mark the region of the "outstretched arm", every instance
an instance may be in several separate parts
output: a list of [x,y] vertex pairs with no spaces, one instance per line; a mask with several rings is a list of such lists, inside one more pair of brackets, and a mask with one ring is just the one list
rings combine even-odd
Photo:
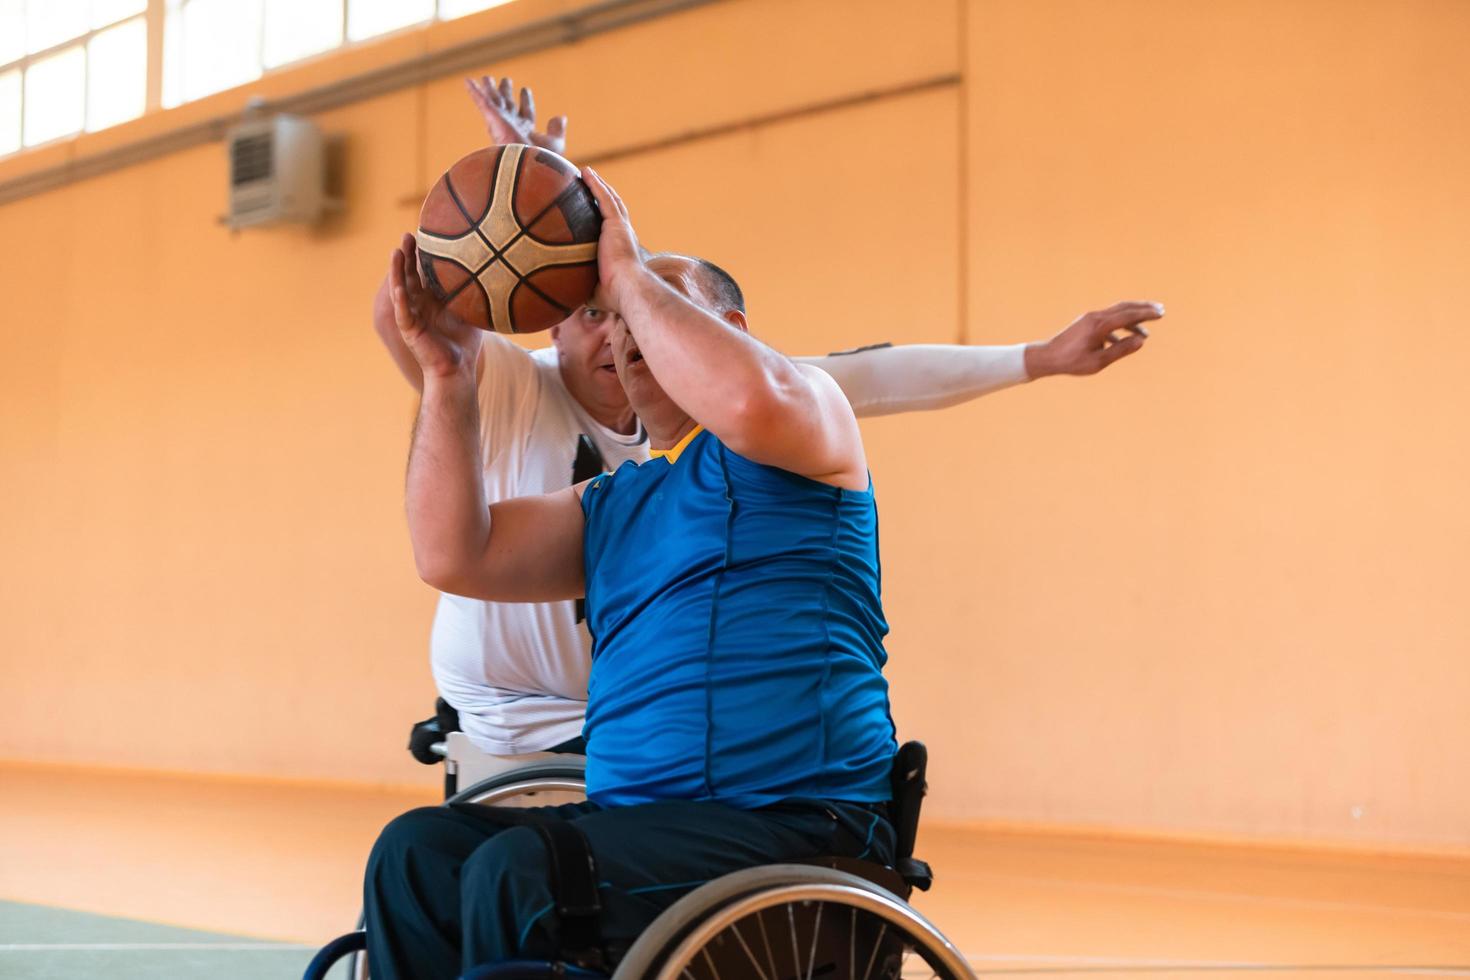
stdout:
[[1123,302],[1104,310],[1087,313],[1046,342],[1001,346],[935,345],[881,345],[819,357],[796,359],[824,370],[837,381],[859,418],[947,408],[1022,383],[1053,375],[1090,375],[1141,349],[1149,334],[1144,322],[1164,316],[1162,305],[1145,302]]
[[480,423],[475,373],[482,341],[481,331],[453,317],[419,280],[413,237],[405,234],[403,244],[390,258],[389,286],[396,328],[423,375],[422,395],[411,448],[406,483],[406,509],[417,569],[424,581],[442,591],[499,601],[547,601],[581,596],[583,589],[582,541],[583,519],[578,488],[542,496],[518,498],[487,507],[480,462]]
[[823,356],[796,358],[799,363],[809,364],[829,374],[841,388],[859,418],[947,408],[1030,380],[1025,369],[1025,344],[1004,347],[920,344],[897,346],[887,344]]

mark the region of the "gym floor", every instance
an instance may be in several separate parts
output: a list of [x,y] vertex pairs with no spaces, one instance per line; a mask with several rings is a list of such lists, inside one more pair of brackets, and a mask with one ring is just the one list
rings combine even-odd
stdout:
[[[0,764],[0,977],[10,980],[93,976],[140,977],[288,978],[298,974],[317,945],[354,925],[361,863],[380,825],[405,808],[436,801],[436,793],[200,778]],[[1470,976],[1470,857],[1379,855],[1028,833],[929,824],[921,831],[919,853],[937,868],[937,886],[915,902],[988,975],[1205,977],[1239,972],[1253,977]]]

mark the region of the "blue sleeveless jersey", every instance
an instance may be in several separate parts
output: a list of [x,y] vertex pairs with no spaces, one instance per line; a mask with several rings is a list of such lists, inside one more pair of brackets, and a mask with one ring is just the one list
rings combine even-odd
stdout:
[[590,799],[611,807],[671,799],[711,799],[748,809],[796,796],[871,802],[889,799],[889,770],[896,747],[883,670],[887,627],[881,608],[877,518],[872,493],[840,489],[743,458],[700,429],[675,452],[641,464],[629,463],[590,484],[584,495],[587,620],[594,639],[585,730],[588,744],[587,782]]

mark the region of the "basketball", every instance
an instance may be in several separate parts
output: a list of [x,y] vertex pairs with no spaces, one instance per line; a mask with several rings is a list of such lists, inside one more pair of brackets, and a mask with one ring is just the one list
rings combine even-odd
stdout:
[[460,319],[489,331],[523,333],[545,330],[560,322],[589,300],[598,282],[597,243],[602,221],[595,201],[573,164],[551,151],[515,143],[475,151],[455,163],[432,188],[422,206],[416,238],[421,275],[428,288]]

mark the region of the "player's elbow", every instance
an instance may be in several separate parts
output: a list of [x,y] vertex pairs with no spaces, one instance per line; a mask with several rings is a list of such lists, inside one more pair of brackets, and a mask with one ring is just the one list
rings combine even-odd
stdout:
[[451,567],[447,563],[425,558],[416,558],[416,569],[420,578],[424,583],[441,592],[453,592],[456,578]]
[[725,444],[738,453],[748,456],[759,456],[759,448],[768,442],[786,426],[800,401],[784,382],[750,386],[730,405],[724,432],[716,433]]
[[457,556],[440,551],[415,550],[416,569],[422,581],[438,591],[460,595],[470,595],[473,590],[474,576],[468,562]]
[[730,404],[725,427],[727,432],[718,434],[723,442],[739,451],[740,446],[759,439],[763,433],[769,432],[772,422],[779,414],[777,398],[767,391],[753,389],[743,393]]

